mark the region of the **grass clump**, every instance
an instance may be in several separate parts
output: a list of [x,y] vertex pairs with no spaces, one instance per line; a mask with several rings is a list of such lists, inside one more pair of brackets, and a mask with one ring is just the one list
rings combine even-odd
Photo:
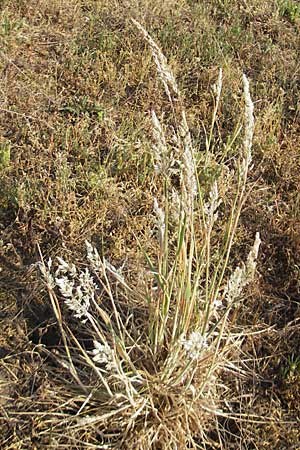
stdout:
[[[262,242],[259,253],[259,277],[230,311],[225,331],[242,340],[226,357],[240,371],[220,365],[215,390],[211,388],[215,412],[207,416],[209,448],[249,448],[299,448],[299,385],[299,195],[299,112],[298,87],[299,20],[291,21],[280,5],[293,2],[255,0],[251,4],[210,0],[201,4],[184,0],[165,2],[154,0],[120,2],[80,0],[53,1],[3,0],[0,7],[1,87],[0,147],[4,150],[1,157],[0,250],[1,331],[0,335],[1,381],[0,447],[5,449],[118,447],[118,438],[101,437],[104,425],[68,429],[79,417],[100,415],[102,400],[91,398],[72,376],[53,309],[33,269],[40,258],[37,249],[38,243],[45,259],[58,255],[76,264],[78,276],[84,267],[84,240],[92,241],[101,256],[123,270],[122,274],[131,290],[126,296],[119,281],[109,276],[117,308],[131,335],[140,337],[143,354],[127,340],[126,345],[135,366],[154,370],[147,352],[148,340],[159,349],[160,323],[155,328],[156,302],[168,308],[165,356],[172,336],[179,268],[184,266],[182,254],[177,255],[178,227],[188,216],[185,162],[190,152],[184,153],[182,103],[191,137],[196,174],[193,227],[195,248],[204,265],[206,256],[204,220],[209,214],[209,205],[216,197],[217,213],[210,236],[210,281],[223,254],[230,213],[234,205],[238,183],[237,162],[243,143],[240,87],[242,70],[251,80],[251,92],[256,100],[254,150],[244,203],[216,304],[220,316],[228,279],[240,261],[246,261],[249,244],[259,229]],[[91,358],[95,357],[94,337],[64,301],[58,285],[55,290],[60,306],[68,344],[79,378],[89,392],[98,390],[99,380],[93,370],[83,364],[68,331],[68,326]],[[131,16],[142,22],[163,50],[180,86],[180,95],[169,88],[173,101],[161,93],[161,88],[149,50],[133,31]],[[156,279],[166,227],[168,244],[167,268],[174,270],[165,283],[164,299]],[[198,331],[192,320],[190,328],[181,340],[181,352],[187,360],[189,337],[201,349],[206,342],[191,333]],[[220,66],[224,68],[222,91],[213,127],[212,113],[215,109],[217,96],[209,89],[217,81]],[[116,326],[108,296],[99,286],[96,292],[97,302],[109,315],[115,331]],[[205,305],[205,277],[199,274],[199,309],[193,316],[197,318]],[[156,409],[171,423],[163,396]],[[157,373],[163,373],[164,352],[158,350]],[[191,298],[183,290],[188,283],[181,271],[183,298]],[[191,268],[193,286],[197,260],[195,255]],[[273,418],[261,423],[253,415]],[[193,436],[201,449],[204,439]],[[185,237],[188,252],[191,240]],[[147,254],[148,266],[143,259],[143,252]],[[193,407],[202,411],[201,403]],[[98,368],[106,366],[98,360]],[[173,292],[168,301],[166,292]]]
[[[208,448],[222,444],[224,430],[219,418],[241,419],[242,415],[231,410],[230,401],[232,394],[226,379],[230,373],[239,379],[247,376],[246,356],[241,349],[247,332],[235,323],[236,310],[242,298],[243,288],[253,279],[260,242],[258,232],[246,261],[233,269],[231,255],[239,219],[247,194],[247,179],[252,159],[251,151],[254,128],[253,104],[250,95],[248,78],[243,74],[244,101],[245,105],[244,135],[239,152],[230,158],[226,158],[226,146],[216,149],[213,137],[222,91],[222,69],[214,88],[214,105],[210,129],[206,131],[205,148],[198,152],[193,143],[187,120],[182,97],[174,76],[160,48],[142,26],[134,20],[135,25],[150,49],[169,104],[168,113],[162,119],[152,110],[153,153],[155,180],[152,219],[157,238],[147,249],[142,248],[147,264],[138,283],[129,279],[105,258],[100,256],[96,247],[87,241],[87,263],[83,268],[59,257],[56,264],[50,259],[39,264],[60,330],[62,346],[57,349],[56,360],[67,374],[64,389],[57,394],[58,414],[50,412],[48,432],[57,446],[78,442],[104,448],[143,449]],[[85,437],[87,428],[90,435],[88,444]],[[199,174],[206,174],[204,185]],[[67,409],[72,398],[73,410]]]

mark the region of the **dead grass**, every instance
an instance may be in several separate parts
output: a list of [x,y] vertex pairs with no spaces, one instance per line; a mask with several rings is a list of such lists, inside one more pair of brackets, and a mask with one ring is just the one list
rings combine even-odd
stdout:
[[[3,0],[0,7],[0,158],[1,280],[0,395],[1,445],[3,449],[64,448],[99,448],[100,437],[92,428],[73,439],[67,429],[59,447],[55,429],[49,430],[50,415],[74,415],[82,398],[69,396],[65,370],[60,367],[55,349],[61,343],[55,320],[45,296],[41,290],[32,265],[38,261],[37,243],[45,255],[63,254],[81,260],[84,239],[92,239],[112,262],[118,264],[127,261],[128,276],[135,279],[135,268],[141,264],[134,235],[147,244],[153,225],[148,220],[157,188],[153,180],[151,144],[152,140],[150,110],[154,104],[157,113],[168,111],[169,106],[161,91],[149,53],[130,21],[131,16],[140,21],[160,44],[174,71],[183,94],[194,141],[204,149],[204,137],[201,127],[209,128],[212,106],[211,86],[217,77],[219,66],[224,68],[224,87],[217,129],[213,136],[214,147],[226,136],[233,140],[236,125],[242,122],[239,90],[241,74],[244,70],[251,82],[256,114],[254,153],[255,168],[251,173],[252,192],[245,206],[236,244],[233,264],[244,259],[255,231],[261,231],[262,245],[258,280],[237,315],[241,325],[254,329],[270,328],[268,332],[248,338],[244,349],[254,357],[249,363],[255,379],[235,383],[236,397],[232,398],[231,407],[234,413],[256,414],[272,418],[271,422],[256,424],[251,421],[220,420],[218,426],[226,431],[222,448],[296,448],[299,443],[299,372],[290,368],[299,355],[300,218],[299,213],[300,158],[299,139],[299,19],[293,8],[296,2],[287,2],[255,0],[248,6],[245,2],[212,0],[202,3],[187,1],[89,1]],[[237,145],[234,141],[227,157],[233,157]]]

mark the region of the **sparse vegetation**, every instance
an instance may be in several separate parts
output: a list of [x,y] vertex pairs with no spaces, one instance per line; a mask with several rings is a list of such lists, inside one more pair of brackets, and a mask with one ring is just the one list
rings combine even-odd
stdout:
[[299,448],[299,244],[300,240],[299,215],[299,23],[296,2],[257,0],[251,3],[210,1],[141,2],[77,1],[2,1],[0,7],[0,66],[1,72],[0,133],[1,304],[0,379],[0,442],[3,449],[60,448],[164,449]]

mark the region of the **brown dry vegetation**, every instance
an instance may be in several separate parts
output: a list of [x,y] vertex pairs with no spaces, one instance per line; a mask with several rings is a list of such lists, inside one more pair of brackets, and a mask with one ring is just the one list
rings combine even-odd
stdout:
[[244,208],[233,257],[234,264],[245,257],[255,231],[260,230],[262,242],[256,282],[251,288],[237,318],[241,324],[266,331],[248,338],[245,345],[254,358],[248,363],[253,372],[253,380],[226,380],[236,385],[237,396],[231,402],[232,411],[262,416],[261,422],[219,420],[225,431],[224,449],[299,449],[300,389],[300,330],[299,326],[300,272],[300,105],[299,101],[300,71],[300,9],[296,2],[275,0],[231,1],[210,0],[205,2],[183,0],[163,1],[53,0],[1,0],[0,7],[0,215],[1,236],[0,259],[0,444],[3,449],[81,448],[102,448],[93,429],[72,441],[67,429],[59,446],[49,432],[50,415],[79,410],[72,398],[59,405],[59,394],[64,388],[64,379],[56,362],[49,355],[54,354],[60,338],[50,304],[42,290],[34,264],[39,260],[38,243],[45,257],[59,255],[80,261],[84,240],[89,238],[116,264],[126,261],[127,270],[134,275],[142,260],[134,236],[147,243],[152,227],[150,220],[156,186],[153,181],[153,163],[150,112],[154,105],[158,115],[168,108],[148,50],[129,18],[134,17],[143,24],[160,45],[174,72],[183,94],[194,140],[201,150],[204,145],[203,129],[209,129],[212,105],[211,86],[216,80],[220,66],[224,71],[224,83],[215,144],[222,138],[231,137],[242,118],[240,107],[240,77],[244,71],[250,80],[256,120],[253,169],[250,174],[251,191]]

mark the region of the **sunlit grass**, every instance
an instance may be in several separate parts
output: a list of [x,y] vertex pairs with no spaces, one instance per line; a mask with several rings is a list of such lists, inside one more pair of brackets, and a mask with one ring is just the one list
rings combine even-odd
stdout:
[[[134,22],[148,44],[170,105],[173,125],[167,138],[168,130],[153,111],[154,159],[157,180],[162,179],[159,202],[154,196],[153,205],[158,241],[156,260],[145,252],[148,272],[138,291],[126,281],[121,272],[100,256],[96,249],[87,241],[87,258],[90,266],[82,270],[60,258],[54,272],[52,259],[40,266],[60,329],[66,357],[64,365],[69,368],[73,381],[68,389],[79,390],[88,397],[75,416],[67,418],[70,431],[80,433],[87,425],[102,428],[103,443],[112,448],[120,447],[136,449],[197,447],[197,442],[209,445],[209,434],[217,425],[216,418],[226,412],[227,387],[223,385],[222,373],[228,369],[240,372],[238,350],[244,338],[243,331],[236,332],[230,318],[242,294],[242,290],[253,278],[260,241],[258,232],[253,247],[246,262],[234,270],[229,268],[229,258],[245,196],[254,127],[253,107],[247,78],[243,75],[245,111],[244,141],[236,160],[235,168],[236,178],[231,206],[226,214],[228,220],[224,227],[224,236],[219,236],[218,242],[212,242],[212,234],[222,200],[219,196],[218,179],[211,180],[210,192],[205,192],[198,181],[197,153],[193,145],[179,88],[165,58],[160,49],[139,22]],[[222,71],[220,71],[215,90],[215,107],[212,113],[212,123],[207,135],[205,166],[210,164],[211,141],[222,91]],[[65,317],[66,307],[80,323],[80,330],[94,346],[89,349]],[[221,159],[220,170],[224,177],[229,170]],[[174,176],[180,185],[174,185]],[[65,309],[59,299],[64,299]],[[91,386],[86,380],[93,380]]]
[[[296,367],[299,336],[299,176],[298,25],[296,1],[251,2],[209,0],[205,2],[148,0],[121,2],[106,0],[2,1],[0,8],[0,172],[0,235],[1,313],[0,356],[1,448],[78,448],[111,446],[127,435],[129,446],[139,442],[147,448],[164,443],[185,447],[188,441],[202,448],[207,441],[212,448],[291,448],[299,443],[298,429],[294,422],[299,408],[299,377]],[[78,274],[88,268],[95,285],[95,304],[89,311],[98,328],[91,328],[76,315],[71,298],[62,296],[63,274],[55,274],[59,264],[57,255],[76,265]],[[131,20],[132,16],[142,23],[167,58],[167,66],[173,85],[165,85],[170,93],[165,94],[148,46]],[[246,72],[256,113],[252,160],[248,162],[244,150],[245,125],[242,74]],[[50,255],[53,260],[51,271],[60,281],[49,297],[35,270],[39,246],[46,265]],[[85,239],[99,250],[101,271],[95,274],[85,256]],[[249,249],[258,230],[262,240],[255,282],[247,285],[255,267],[246,261],[256,253],[259,240]],[[116,360],[122,385],[105,373],[113,364],[112,355]],[[114,401],[107,406],[107,386],[113,394]],[[229,303],[227,291],[236,292],[235,300]],[[125,406],[116,424],[118,404]],[[137,370],[143,385],[133,380]],[[186,369],[187,379],[179,379]],[[251,168],[245,178],[245,165]]]

